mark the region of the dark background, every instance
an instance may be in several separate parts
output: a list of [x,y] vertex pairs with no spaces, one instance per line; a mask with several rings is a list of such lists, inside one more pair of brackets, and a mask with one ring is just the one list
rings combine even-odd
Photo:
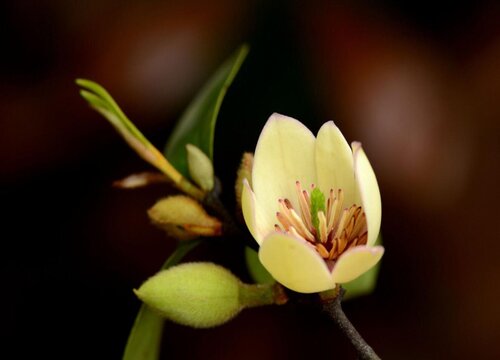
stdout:
[[[316,133],[322,123],[333,118],[349,140],[361,140],[378,176],[383,200],[382,230],[386,249],[376,293],[345,304],[345,312],[383,359],[500,358],[499,303],[500,246],[498,206],[500,86],[500,6],[494,1],[454,3],[379,1],[366,2],[230,1],[59,1],[6,1],[0,5],[0,37],[3,51],[0,60],[0,157],[2,213],[2,295],[4,351],[14,350],[12,358],[21,359],[46,355],[54,359],[119,359],[139,304],[131,290],[157,270],[176,244],[150,225],[145,211],[159,198],[172,191],[162,185],[130,192],[111,188],[112,181],[149,168],[122,141],[105,121],[87,107],[73,82],[77,76],[96,80],[110,91],[137,126],[161,148],[177,118],[213,70],[245,40],[252,50],[222,106],[216,134],[215,169],[225,183],[225,198],[230,202],[235,171],[242,151],[252,151],[266,117],[275,111],[301,119]],[[168,323],[165,328],[164,359],[279,359],[320,357],[354,358],[354,353],[335,327],[315,312],[291,307],[271,307],[245,311],[231,323],[211,330],[194,330]],[[240,254],[224,254],[205,245],[189,258],[220,261],[234,265],[241,262]],[[239,276],[248,281],[241,265],[234,267]]]

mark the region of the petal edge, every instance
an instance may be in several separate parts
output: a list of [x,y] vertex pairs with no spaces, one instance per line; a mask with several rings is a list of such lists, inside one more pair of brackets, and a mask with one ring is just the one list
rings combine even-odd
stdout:
[[333,121],[328,121],[319,128],[315,149],[316,172],[318,179],[318,184],[321,190],[324,194],[328,194],[331,188],[337,189],[341,188],[344,193],[344,207],[348,207],[355,203],[357,190],[356,183],[354,179],[354,172],[352,152],[343,134]]
[[260,245],[265,235],[274,229],[268,222],[266,218],[262,212],[260,205],[257,200],[254,193],[250,187],[250,186],[246,177],[243,181],[243,188],[241,200],[242,204],[242,210],[244,219],[247,226],[250,232],[259,245]]
[[352,144],[354,163],[354,168],[355,178],[358,186],[362,204],[366,217],[368,232],[368,236],[367,245],[370,246],[374,244],[379,234],[380,230],[382,212],[380,191],[376,177],[372,167],[365,153],[362,148],[361,143],[357,142],[353,142]]
[[372,247],[368,246],[358,246],[348,250],[341,255],[334,267],[331,275],[332,279],[335,283],[345,283],[353,280],[363,274],[375,265],[376,265],[381,258],[384,252],[384,248],[381,246],[376,246]]
[[300,122],[292,118],[274,113],[267,121],[259,137],[254,156],[254,162],[252,170],[252,187],[257,199],[268,219],[275,219],[275,214],[278,209],[278,198],[288,198],[294,206],[298,206],[296,191],[296,184],[297,180],[308,186],[316,181],[316,175],[314,159],[314,146],[316,139],[309,129]]

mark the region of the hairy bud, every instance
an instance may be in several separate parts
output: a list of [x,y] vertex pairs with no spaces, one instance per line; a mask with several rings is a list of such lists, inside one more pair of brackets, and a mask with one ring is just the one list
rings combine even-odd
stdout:
[[207,328],[223,324],[232,319],[244,308],[273,304],[284,304],[287,299],[280,285],[245,285],[228,270],[216,264],[204,262],[197,263],[185,263],[160,272],[148,279],[139,289],[134,291],[143,302],[167,319],[180,324],[197,328]]
[[189,197],[182,195],[175,195],[159,200],[153,207],[148,210],[148,214],[154,224],[163,229],[170,235],[182,240],[193,238],[197,236],[216,236],[221,235],[222,225],[218,219],[209,215],[197,201]]

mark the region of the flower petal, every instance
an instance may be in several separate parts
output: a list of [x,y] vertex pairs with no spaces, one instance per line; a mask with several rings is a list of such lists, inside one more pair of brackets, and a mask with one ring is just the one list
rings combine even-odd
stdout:
[[309,293],[318,292],[334,288],[337,285],[332,281],[330,272],[325,262],[312,246],[302,239],[276,232],[266,237],[261,244],[259,251],[259,259],[263,265],[276,280],[286,287],[292,290],[303,293]]
[[384,248],[381,246],[376,246],[372,247],[368,246],[358,246],[348,250],[342,254],[334,266],[331,276],[332,280],[336,283],[343,283],[351,281],[355,279],[373,267],[381,258],[384,252]]
[[381,199],[378,184],[372,167],[362,148],[361,143],[357,142],[353,142],[352,145],[354,162],[355,176],[358,185],[363,208],[366,215],[368,234],[367,246],[369,246],[374,244],[379,234],[381,222]]
[[277,114],[273,114],[268,120],[261,133],[256,147],[252,172],[252,185],[256,197],[268,219],[276,219],[275,215],[278,208],[278,198],[288,198],[294,206],[298,207],[296,192],[296,180],[300,181],[305,188],[316,181],[314,157],[314,149],[315,137],[303,124],[292,118]]
[[316,169],[318,184],[323,193],[327,195],[331,188],[341,188],[344,193],[344,207],[349,207],[355,203],[357,196],[356,192],[357,188],[354,177],[353,160],[352,152],[345,138],[333,121],[329,121],[322,126],[318,133],[315,149]]
[[243,179],[243,188],[241,202],[242,200],[242,210],[245,221],[250,232],[259,245],[260,245],[264,237],[270,232],[273,227],[272,222],[271,225],[262,210],[262,209],[249,185],[247,178]]

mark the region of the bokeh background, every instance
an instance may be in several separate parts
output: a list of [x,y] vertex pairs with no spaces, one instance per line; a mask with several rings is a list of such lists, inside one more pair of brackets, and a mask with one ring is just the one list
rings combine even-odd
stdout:
[[[376,351],[385,359],[500,359],[500,267],[499,200],[500,69],[500,5],[494,1],[437,3],[428,1],[209,1],[4,1],[0,6],[2,56],[0,60],[0,159],[2,219],[2,349],[18,360],[46,355],[53,359],[119,359],[140,303],[130,291],[158,269],[175,244],[150,225],[145,210],[171,190],[159,185],[135,191],[114,190],[110,183],[129,174],[149,169],[121,140],[109,125],[79,98],[74,78],[87,77],[106,86],[141,130],[160,148],[188,102],[217,66],[243,42],[251,44],[251,52],[223,104],[216,134],[215,166],[225,185],[225,200],[231,201],[235,170],[242,150],[251,151],[267,117],[274,111],[299,118],[316,132],[324,121],[333,119],[349,140],[361,140],[376,171],[382,192],[385,253],[377,289],[371,296],[345,303],[345,312]],[[273,307],[249,310],[228,324],[212,330],[195,330],[167,323],[163,351],[164,359],[287,359],[326,356],[340,359],[356,357],[337,329],[316,312],[292,307]],[[238,256],[203,246],[190,259],[215,259],[234,266],[239,276],[248,281]]]

